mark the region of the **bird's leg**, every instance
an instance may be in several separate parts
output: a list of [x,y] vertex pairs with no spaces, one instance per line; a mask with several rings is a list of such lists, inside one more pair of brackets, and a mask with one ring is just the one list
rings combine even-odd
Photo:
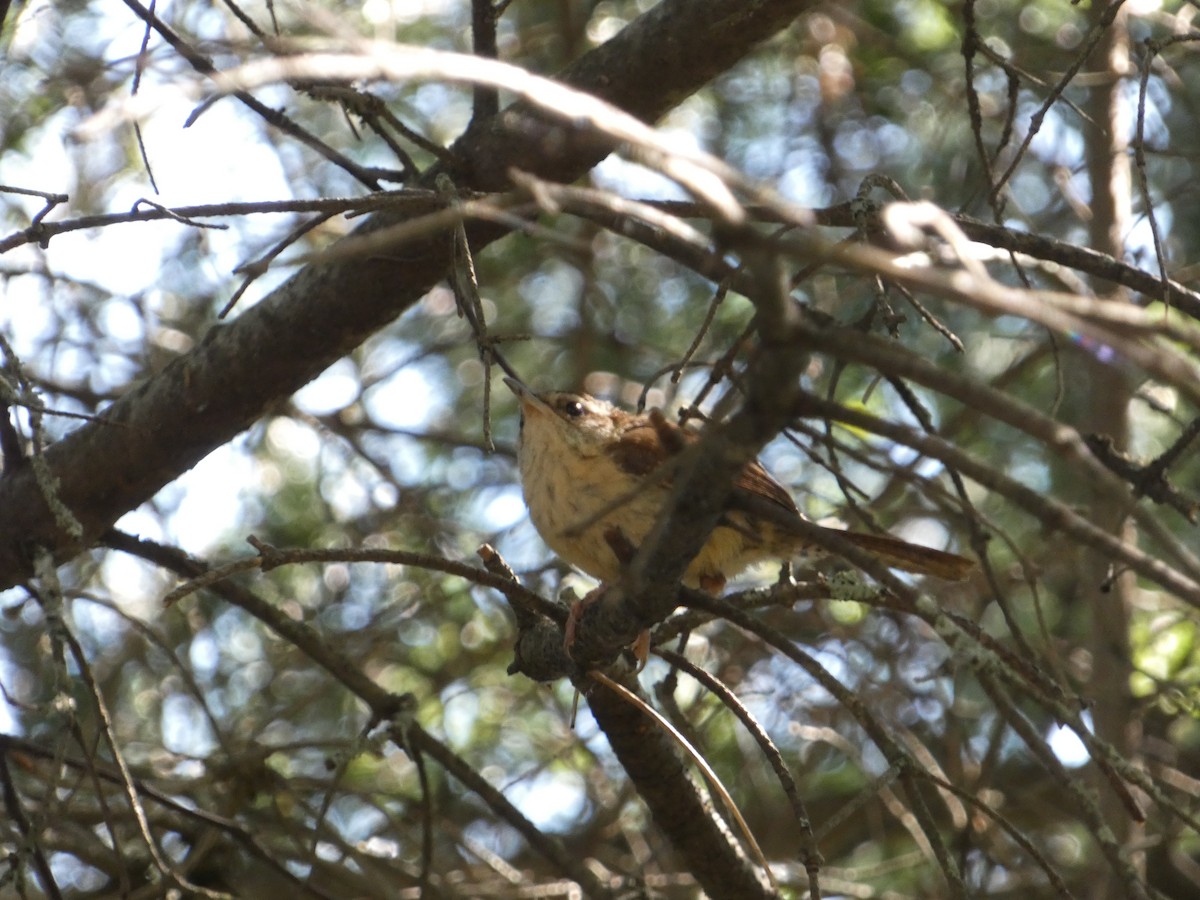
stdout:
[[[578,625],[584,610],[601,599],[608,586],[603,584],[591,591],[571,606],[564,629],[564,649],[568,655],[577,635]],[[622,565],[627,565],[634,557],[636,549],[619,527],[611,526],[604,531],[604,539]],[[637,637],[630,648],[637,662],[637,673],[643,669],[648,659],[650,648],[650,629],[644,629]]]

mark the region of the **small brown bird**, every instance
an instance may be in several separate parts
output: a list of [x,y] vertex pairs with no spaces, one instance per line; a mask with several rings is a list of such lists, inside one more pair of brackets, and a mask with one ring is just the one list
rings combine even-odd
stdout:
[[[616,528],[630,546],[637,547],[653,527],[670,493],[671,483],[657,469],[699,436],[664,419],[659,413],[635,415],[585,394],[554,392],[537,394],[513,378],[504,380],[520,401],[522,413],[518,457],[525,500],[534,525],[551,549],[569,564],[605,583],[618,580],[622,563],[606,535]],[[802,518],[790,494],[756,461],[747,465],[737,478],[728,510],[686,571],[683,583],[715,593],[730,579],[756,563],[824,552],[787,526]],[[879,558],[886,566],[949,580],[962,580],[975,566],[964,557],[884,536],[827,529]]]

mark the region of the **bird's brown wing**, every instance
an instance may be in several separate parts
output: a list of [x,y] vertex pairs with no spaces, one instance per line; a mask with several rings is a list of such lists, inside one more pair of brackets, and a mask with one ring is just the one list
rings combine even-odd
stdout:
[[789,513],[798,515],[798,509],[790,493],[765,470],[765,468],[756,460],[747,465],[735,480],[735,492],[743,491],[770,501]]
[[698,433],[682,427],[666,418],[657,408],[649,410],[646,417],[631,417],[626,425],[621,428],[618,438],[607,448],[607,452],[622,469],[636,476],[645,476],[680,452],[698,438]]
[[[798,509],[790,493],[755,460],[744,467],[735,480],[733,494],[729,501],[729,511],[743,514],[739,516],[725,515],[719,523],[758,540],[759,534],[747,524],[758,516],[785,530],[799,517]],[[648,418],[629,425],[608,451],[623,468],[637,476],[647,475],[669,458],[699,438],[699,433],[681,427],[667,420],[655,409]],[[888,566],[954,581],[966,578],[976,566],[972,561],[958,555],[912,544],[889,536],[857,533],[829,528],[824,530],[876,555]]]
[[605,451],[621,469],[635,476],[641,477],[647,475],[668,459],[662,453],[658,436],[654,427],[649,424],[643,423],[631,425],[624,429],[616,440],[606,447]]
[[[607,451],[623,469],[637,476],[647,475],[668,458],[699,439],[699,433],[682,427],[668,420],[657,410],[651,410],[648,418],[629,425]],[[773,478],[756,459],[746,465],[734,481],[735,494],[743,492],[766,499],[788,513],[798,514],[797,507],[788,491]],[[739,505],[735,499],[733,505],[736,509]]]

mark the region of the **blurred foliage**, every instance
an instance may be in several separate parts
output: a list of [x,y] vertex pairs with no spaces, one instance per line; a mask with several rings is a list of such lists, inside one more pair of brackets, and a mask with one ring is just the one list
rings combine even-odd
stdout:
[[[80,664],[62,646],[63,628],[77,638],[167,857],[195,885],[250,898],[296,890],[285,871],[325,896],[415,896],[427,808],[434,819],[432,896],[517,896],[520,882],[551,884],[558,874],[468,789],[380,737],[353,696],[289,642],[210,591],[161,607],[177,576],[129,555],[99,547],[61,569],[62,622],[27,589],[6,592],[0,622],[0,680],[7,700],[8,770],[64,896],[152,896],[161,880],[129,814]],[[516,403],[499,387],[485,409],[480,351],[445,285],[118,526],[218,564],[249,555],[248,535],[280,548],[393,547],[469,562],[489,542],[545,597],[588,586],[550,557],[523,514],[513,461]],[[1084,245],[1091,194],[1083,152],[1097,125],[1082,115],[1088,79],[1066,83],[1020,161],[1001,203],[991,203],[967,102],[964,4],[866,0],[820,5],[658,123],[682,142],[707,149],[801,205],[830,206],[854,198],[867,176],[889,176],[910,196],[1021,231]],[[499,593],[418,565],[292,564],[232,580],[320,634],[381,687],[416,698],[416,719],[574,854],[644,883],[650,896],[695,896],[586,710],[571,728],[572,688],[507,675],[516,625]],[[0,185],[69,194],[53,220],[127,211],[139,197],[170,205],[365,195],[354,176],[224,99],[180,130],[192,102],[172,91],[192,75],[186,61],[155,37],[139,58],[143,27],[119,4],[80,1],[18,4],[0,34]],[[202,339],[245,276],[234,269],[259,258],[304,220],[300,214],[222,216],[219,231],[173,222],[123,224],[65,234],[0,255],[0,331],[52,410],[89,417]],[[583,218],[545,214],[535,229],[494,243],[475,259],[488,324],[510,362],[534,387],[579,386],[632,406],[642,393],[669,411],[691,402],[723,354],[744,363],[752,304],[732,292],[717,307],[690,365],[671,378],[717,297],[714,285],[678,262]],[[994,585],[925,586],[924,591],[1094,705],[1094,618],[1085,587],[1110,576],[1050,522],[1037,522],[999,492],[971,482],[965,511],[940,465],[858,428],[804,421],[763,455],[806,512],[970,553],[969,518],[985,525]],[[755,609],[832,673],[912,754],[1026,836],[1077,897],[1114,875],[1058,775],[1107,789],[1066,741],[1039,759],[955,652],[918,617],[825,597]],[[850,712],[792,663],[732,626],[715,620],[688,634],[685,654],[734,690],[777,743],[819,833],[826,895],[935,897],[948,891],[880,753]],[[961,353],[898,294],[857,273],[829,267],[796,284],[795,297],[843,323],[886,336],[931,364],[971,376],[1066,424],[1087,420],[1098,348],[1015,315],[994,317],[935,296],[918,298],[965,349]],[[1138,736],[1101,734],[1164,784],[1189,819],[1138,796],[1152,811],[1130,853],[1160,897],[1200,894],[1200,840],[1194,831],[1199,765],[1197,611],[1159,585],[1139,579],[1124,636]],[[471,10],[465,0],[247,6],[180,0],[159,14],[222,69],[268,52],[241,19],[295,38],[342,34],[469,52]],[[978,35],[1013,74],[976,55],[980,139],[1002,171],[1089,32],[1084,4],[989,0],[970,4]],[[1157,55],[1144,95],[1145,178],[1171,270],[1200,257],[1195,132],[1200,86],[1193,43]],[[758,747],[713,696],[684,675],[658,699],[725,780],[792,897],[807,893],[792,814]],[[1025,486],[1087,514],[1091,487],[1076,460],[993,415],[914,386],[942,437]],[[500,58],[549,75],[617,32],[650,2],[513,0],[499,20]],[[1059,896],[1029,853],[975,806],[946,792],[936,814],[972,896]],[[299,90],[264,89],[261,98],[361,165],[401,169],[390,146],[342,104]],[[1130,453],[1145,462],[1163,453],[1198,412],[1182,392],[1128,365]],[[471,92],[461,87],[373,85],[369,91],[428,142],[447,146],[471,118]],[[887,419],[913,423],[902,398],[870,368],[814,355],[804,386]],[[1149,550],[1194,573],[1196,529],[1179,513],[1140,500]],[[76,130],[106,105],[126,102],[138,77],[140,93],[166,92],[137,139],[126,125],[83,139]],[[644,199],[680,199],[679,187],[615,157],[592,172],[590,184]],[[1141,3],[1124,23],[1135,42],[1193,32],[1194,5]],[[11,823],[1,830],[0,895],[41,896],[22,836]],[[1085,291],[1077,272],[996,262],[990,273],[1005,284]],[[1135,188],[1127,260],[1157,275],[1145,206]],[[44,205],[40,197],[0,193],[4,232],[29,228]],[[327,247],[355,223],[334,217],[295,240],[281,261]],[[1200,458],[1191,448],[1169,470],[1170,481],[1193,500],[1200,489]],[[1010,695],[1032,732],[1048,742],[1059,724],[1045,707]],[[282,262],[253,282],[239,306],[250,306],[292,271]],[[395,138],[422,170],[436,158],[417,142]],[[641,678],[652,696],[669,669],[653,660]],[[46,417],[50,440],[76,427],[76,419]],[[1129,124],[1140,101],[1135,70],[1126,79]],[[63,761],[96,756],[100,778]],[[762,571],[736,587],[771,586],[776,572]],[[497,448],[485,447],[485,414]]]

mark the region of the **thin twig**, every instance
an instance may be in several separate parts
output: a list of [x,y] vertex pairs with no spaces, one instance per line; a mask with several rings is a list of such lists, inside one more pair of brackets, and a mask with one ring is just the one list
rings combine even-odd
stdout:
[[[22,837],[22,850],[28,852],[32,858],[42,889],[51,900],[62,900],[62,895],[44,852],[38,835],[33,833],[28,818],[25,814],[8,765],[8,753],[6,748],[0,755],[0,791],[8,817]],[[8,861],[9,865],[20,864],[10,857]]]

